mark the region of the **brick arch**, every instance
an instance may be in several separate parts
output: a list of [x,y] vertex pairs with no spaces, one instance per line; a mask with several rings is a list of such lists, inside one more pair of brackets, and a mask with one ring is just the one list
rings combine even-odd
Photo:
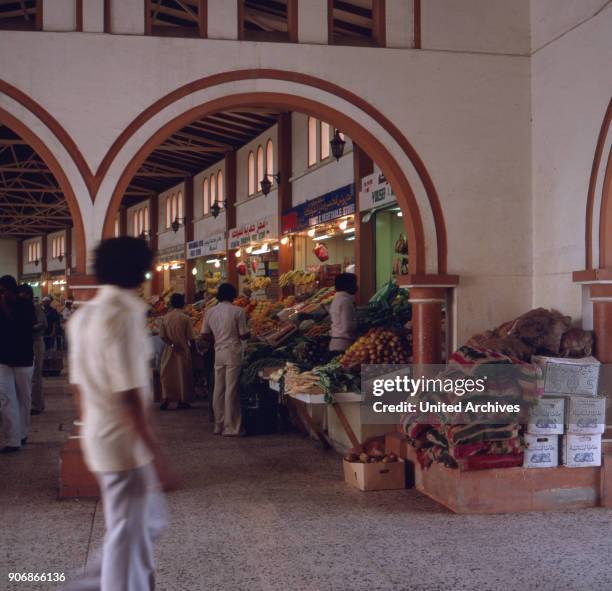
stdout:
[[[345,114],[322,103],[294,95],[274,92],[250,92],[218,98],[192,108],[164,124],[146,140],[123,170],[113,192],[106,212],[102,236],[109,237],[113,235],[114,221],[120,206],[123,195],[132,178],[154,148],[184,126],[200,118],[226,109],[268,106],[302,112],[325,120],[344,131],[368,152],[369,156],[375,160],[393,187],[398,199],[398,203],[404,212],[404,217],[410,242],[409,249],[416,255],[410,259],[410,274],[426,274],[425,261],[426,240],[421,213],[413,191],[408,180],[401,167],[386,147],[359,123]],[[437,235],[433,237],[438,247],[438,272],[445,272],[446,266],[445,230],[442,241],[438,233],[440,220],[433,216]]]
[[93,199],[101,185],[114,160],[132,136],[148,122],[164,109],[184,98],[197,92],[231,82],[268,80],[294,83],[319,90],[344,100],[356,107],[383,128],[397,144],[413,167],[423,188],[429,207],[435,230],[435,241],[437,257],[437,273],[444,275],[447,271],[447,237],[444,217],[438,194],[432,179],[423,161],[417,152],[400,130],[380,111],[361,97],[350,91],[331,82],[301,73],[270,69],[247,69],[215,74],[196,80],[176,89],[154,102],[137,116],[119,135],[102,160],[95,174],[90,174],[84,177]]
[[5,110],[0,107],[0,123],[13,131],[29,144],[42,159],[55,177],[69,206],[75,232],[75,242],[73,246],[76,256],[76,273],[86,273],[86,251],[84,226],[78,201],[71,184],[65,172],[51,151],[41,139],[27,126]]
[[[595,151],[589,184],[587,199],[586,226],[585,238],[586,256],[586,270],[592,269],[596,266],[602,269],[607,268],[612,268],[612,147],[606,156],[604,151],[611,134],[612,112],[612,98],[606,110],[598,138]],[[603,171],[603,181],[601,193],[597,192],[598,182]],[[595,221],[595,210],[599,202],[599,225]],[[598,247],[599,256],[596,264],[593,250],[595,245]]]

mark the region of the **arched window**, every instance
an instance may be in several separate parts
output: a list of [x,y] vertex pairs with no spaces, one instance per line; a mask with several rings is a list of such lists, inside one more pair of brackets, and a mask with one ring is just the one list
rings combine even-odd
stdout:
[[219,206],[221,207],[223,206],[224,196],[224,184],[223,173],[220,169],[217,174],[217,194],[219,202]]
[[144,221],[143,226],[144,231],[149,232],[150,227],[149,212],[148,206],[145,206],[143,210]]
[[132,222],[133,222],[132,235],[136,238],[139,234],[138,227],[139,223],[138,216],[139,211],[135,211],[133,215]]
[[115,219],[114,230],[114,237],[119,237],[120,228],[119,219],[117,218]]
[[211,193],[210,198],[210,203],[211,207],[216,201],[217,197],[217,186],[216,179],[214,174],[212,174],[210,178],[210,189]]
[[321,121],[320,142],[320,148],[321,160],[327,159],[330,155],[330,126],[328,123]]
[[170,228],[173,220],[172,217],[172,198],[171,196],[167,196],[166,201],[166,229]]
[[270,181],[274,183],[274,177],[273,179],[274,171],[274,151],[272,139],[268,139],[266,146],[266,172]]
[[260,190],[261,185],[260,184],[264,177],[264,151],[262,146],[260,145],[257,150],[257,182],[256,193]]
[[209,212],[210,197],[209,194],[209,182],[207,177],[203,181],[203,215],[207,215]]
[[177,216],[179,220],[183,221],[183,217],[184,217],[183,213],[184,209],[183,204],[184,206],[183,199],[183,195],[182,191],[179,191],[177,195]]
[[317,162],[317,125],[318,121],[313,117],[308,117],[308,166],[314,166]]
[[250,151],[248,157],[248,195],[252,195],[256,192],[255,187],[255,159],[254,155],[252,151]]

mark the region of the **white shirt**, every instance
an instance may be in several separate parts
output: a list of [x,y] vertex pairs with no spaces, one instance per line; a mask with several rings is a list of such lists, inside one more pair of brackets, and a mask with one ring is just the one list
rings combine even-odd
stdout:
[[83,422],[81,443],[86,464],[93,472],[124,471],[142,466],[152,461],[153,455],[137,434],[127,414],[127,406],[119,393],[138,388],[143,398],[143,403],[150,401],[149,363],[152,356],[152,347],[146,331],[146,305],[131,291],[108,285],[99,288],[95,297],[75,311],[67,325],[69,340],[70,382],[79,387]]
[[329,310],[331,321],[331,330],[330,332],[332,339],[341,339],[349,341],[354,341],[357,325],[355,305],[353,296],[345,292],[337,292],[334,297],[330,306]]
[[204,316],[204,320],[202,325],[201,334],[212,334],[214,337],[216,349],[223,347],[234,347],[239,351],[241,348],[241,336],[246,335],[249,331],[247,324],[246,315],[244,309],[229,302],[220,302],[215,306],[206,311]]

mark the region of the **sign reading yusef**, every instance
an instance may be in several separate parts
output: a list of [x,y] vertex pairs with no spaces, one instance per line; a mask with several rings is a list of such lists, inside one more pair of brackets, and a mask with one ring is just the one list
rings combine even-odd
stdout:
[[235,249],[253,242],[260,242],[265,240],[276,239],[278,236],[276,217],[267,217],[255,222],[247,223],[232,229],[228,233],[228,249]]
[[359,207],[360,211],[365,211],[377,207],[393,203],[397,200],[390,185],[382,173],[376,172],[367,176],[362,179],[361,190],[359,198]]
[[307,228],[331,221],[340,217],[353,214],[355,210],[355,195],[354,184],[349,184],[338,189],[302,203],[283,213],[282,218],[282,234],[303,230]]
[[225,233],[218,233],[201,240],[195,240],[187,243],[187,259],[191,259],[214,254],[225,252],[226,246]]

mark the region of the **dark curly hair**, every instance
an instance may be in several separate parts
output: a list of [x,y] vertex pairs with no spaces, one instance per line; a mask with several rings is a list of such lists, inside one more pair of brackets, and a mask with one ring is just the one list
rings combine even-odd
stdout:
[[223,283],[218,287],[217,294],[217,298],[219,302],[227,301],[231,302],[237,297],[237,293],[236,289],[232,284],[228,283]]
[[127,289],[132,289],[137,287],[144,281],[146,272],[150,270],[153,259],[153,252],[142,238],[122,236],[101,241],[95,251],[95,273],[100,283],[113,285]]

